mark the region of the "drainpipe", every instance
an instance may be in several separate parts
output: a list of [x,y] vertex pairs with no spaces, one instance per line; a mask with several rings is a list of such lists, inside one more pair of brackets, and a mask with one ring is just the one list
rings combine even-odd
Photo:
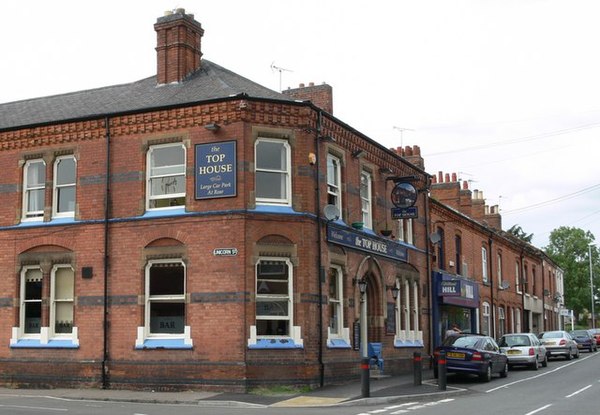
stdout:
[[106,153],[106,166],[105,177],[106,175],[105,190],[104,229],[104,282],[103,305],[103,347],[102,370],[102,388],[106,390],[109,386],[108,377],[108,339],[108,274],[109,256],[108,252],[109,244],[109,226],[110,186],[110,118],[106,116],[105,121]]
[[[431,246],[430,236],[431,232],[429,198],[429,192],[431,185],[431,176],[427,174],[426,177],[426,187],[424,193],[424,206],[425,212],[424,216],[425,222],[425,244],[426,266],[426,271],[427,275],[426,279],[429,285],[429,305],[428,303],[429,311],[429,351],[430,359],[433,359],[434,342],[434,326],[435,322],[433,313],[434,303],[437,299],[435,291],[435,285],[433,280],[431,259],[432,260],[430,244]],[[432,365],[432,360],[429,361]]]
[[493,241],[490,236],[488,239],[489,254],[488,267],[488,271],[490,283],[491,312],[492,320],[492,326],[490,327],[491,331],[491,336],[495,338],[496,336],[496,307],[494,303],[494,289],[495,287],[493,275],[493,258],[494,256],[492,252],[493,246]]
[[524,272],[524,247],[522,247],[520,255],[520,285],[522,306],[521,321],[520,323],[522,332],[529,332],[529,327],[525,328],[524,326],[525,316],[526,311],[525,308],[525,287],[524,282],[526,277],[523,272]]
[[320,138],[322,126],[322,110],[318,111],[317,125],[315,137],[315,145],[316,149],[315,160],[316,169],[314,170],[316,175],[316,206],[315,210],[317,225],[317,247],[318,251],[317,268],[318,302],[318,329],[319,335],[318,340],[319,344],[318,351],[319,379],[320,388],[324,386],[324,374],[323,351],[324,347],[323,342],[323,322],[322,285],[325,279],[325,272],[323,268],[322,251],[322,224],[320,210],[321,203],[320,190]]

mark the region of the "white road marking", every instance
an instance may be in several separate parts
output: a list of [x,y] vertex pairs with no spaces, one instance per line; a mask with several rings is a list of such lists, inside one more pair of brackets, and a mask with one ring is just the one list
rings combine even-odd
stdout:
[[485,393],[489,393],[498,390],[510,387],[511,386],[520,383],[538,378],[556,372],[572,365],[577,364],[583,361],[588,358],[587,356],[585,359],[579,359],[570,363],[564,365],[548,371],[532,376],[508,383],[502,385],[485,391]]
[[524,415],[531,415],[537,413],[546,409],[551,406],[553,405],[549,404],[527,413]]
[[579,390],[574,392],[569,395],[568,395],[564,397],[569,398],[578,394],[592,387],[592,385],[589,385]]
[[60,408],[52,408],[42,407],[28,406],[10,405],[6,405],[0,404],[0,407],[12,408],[27,409],[45,411],[66,412],[68,411],[68,409]]

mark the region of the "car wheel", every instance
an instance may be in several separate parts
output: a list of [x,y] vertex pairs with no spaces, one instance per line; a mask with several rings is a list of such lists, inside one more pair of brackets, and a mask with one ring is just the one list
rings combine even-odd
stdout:
[[538,370],[539,367],[538,362],[538,356],[536,356],[535,361],[530,365],[530,369],[534,370]]
[[438,370],[436,366],[433,370],[433,374],[434,378],[436,378],[437,380],[438,376]]
[[485,369],[485,372],[480,374],[479,376],[481,381],[486,382],[490,382],[492,377],[492,370],[491,365],[488,364]]
[[[508,363],[505,363],[504,369],[500,372],[500,377],[502,378],[506,378],[508,374],[509,367]],[[537,367],[537,361],[536,363],[536,369]]]
[[580,357],[580,353],[578,348],[577,350],[576,348],[575,359],[578,359]]
[[542,362],[542,367],[546,368],[548,365],[548,356],[546,355],[544,355],[544,358]]
[[571,360],[572,358],[572,354],[571,349],[569,349],[566,355],[566,360]]

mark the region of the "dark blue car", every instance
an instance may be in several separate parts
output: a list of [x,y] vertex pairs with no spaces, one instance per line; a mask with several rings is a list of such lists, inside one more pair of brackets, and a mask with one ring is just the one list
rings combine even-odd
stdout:
[[587,350],[591,353],[597,351],[597,347],[596,340],[594,336],[590,330],[574,330],[569,333],[577,343],[577,348]]
[[446,369],[448,373],[454,373],[473,374],[478,375],[481,380],[487,382],[491,380],[492,374],[497,373],[502,377],[506,377],[508,372],[508,358],[506,354],[501,351],[498,345],[493,338],[485,335],[463,333],[461,334],[452,335],[445,339],[441,346],[437,347],[434,352],[434,376],[438,378],[438,361],[440,357],[440,352],[444,350],[446,359]]

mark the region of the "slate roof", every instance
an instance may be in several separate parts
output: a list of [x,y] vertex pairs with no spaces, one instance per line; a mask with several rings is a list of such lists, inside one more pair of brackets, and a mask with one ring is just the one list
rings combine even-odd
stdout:
[[251,97],[272,99],[286,101],[294,101],[289,97],[260,85],[203,58],[200,69],[189,76],[185,81],[180,83],[157,86],[155,76],[131,83],[75,92],[64,94],[0,104],[0,129],[9,129],[31,125],[57,122],[83,118],[89,118],[111,114],[136,111],[224,98],[244,93]]

